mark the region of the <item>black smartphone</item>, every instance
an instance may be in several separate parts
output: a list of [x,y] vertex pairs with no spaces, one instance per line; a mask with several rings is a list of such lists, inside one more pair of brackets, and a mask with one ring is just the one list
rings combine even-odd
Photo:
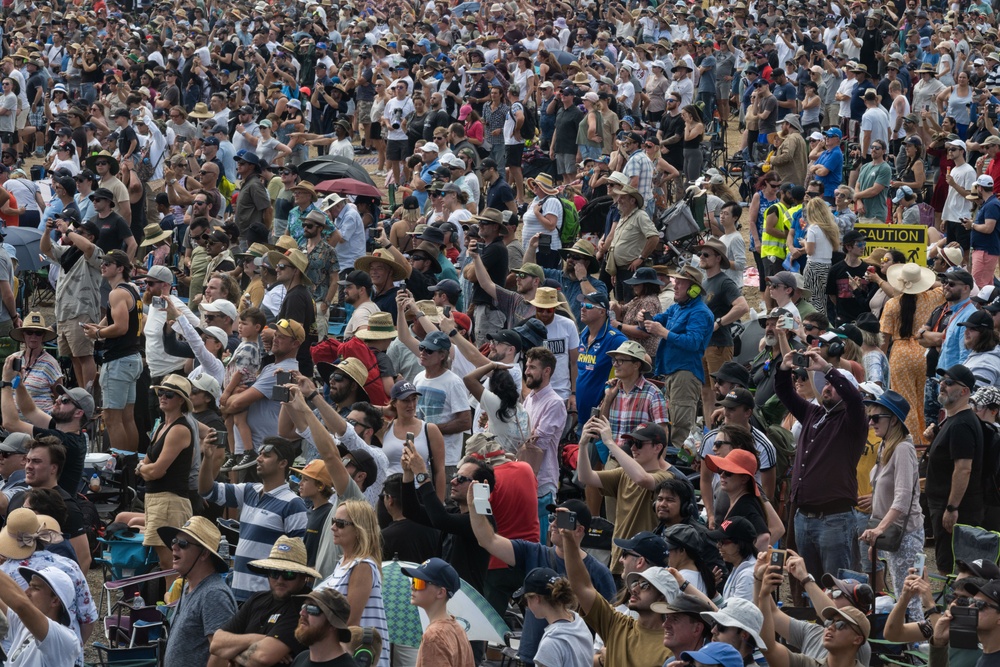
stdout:
[[223,429],[216,429],[216,446],[221,448],[222,447],[226,447],[227,445],[228,432]]
[[794,366],[801,368],[807,368],[809,365],[809,357],[803,353],[797,352],[792,355],[793,357],[792,362]]
[[452,308],[450,305],[444,307],[443,312],[444,317],[449,318],[451,315]]
[[777,566],[783,570],[784,568],[786,556],[786,551],[782,549],[772,549],[770,556],[770,565]]
[[271,400],[279,402],[288,402],[290,399],[290,392],[288,388],[284,386],[279,386],[277,385],[273,387],[271,395]]
[[538,246],[539,250],[549,251],[551,247],[551,236],[547,234],[542,234],[539,239]]
[[559,529],[575,530],[577,526],[577,514],[574,512],[556,512],[556,527]]
[[969,649],[979,649],[979,640],[977,631],[978,617],[978,610],[974,607],[951,606],[950,610],[952,617],[949,636],[949,645],[954,648]]
[[600,407],[593,407],[591,410],[590,418],[593,419],[599,417],[600,417],[601,411]]
[[11,364],[12,370],[16,372],[20,372],[23,366],[23,362],[22,358],[18,357],[13,359]]
[[288,371],[280,371],[280,370],[276,372],[275,379],[276,385],[285,385],[291,383],[291,373]]

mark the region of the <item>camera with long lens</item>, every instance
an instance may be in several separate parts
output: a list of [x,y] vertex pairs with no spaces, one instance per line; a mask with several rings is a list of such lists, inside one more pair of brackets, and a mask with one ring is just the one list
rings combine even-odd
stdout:
[[403,112],[402,109],[394,109],[392,115],[392,117],[390,125],[393,130],[397,130],[401,129],[402,116]]

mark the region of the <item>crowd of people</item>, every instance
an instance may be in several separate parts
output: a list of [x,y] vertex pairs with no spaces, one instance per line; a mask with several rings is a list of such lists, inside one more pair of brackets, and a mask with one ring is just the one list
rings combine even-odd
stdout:
[[[987,3],[842,2],[496,3],[166,2],[35,5],[15,0],[3,8],[0,106],[0,216],[4,228],[35,228],[55,302],[51,311],[26,308],[24,241],[0,247],[0,332],[11,348],[0,371],[0,612],[1,647],[12,667],[81,665],[102,619],[86,577],[94,564],[92,505],[82,491],[96,480],[87,453],[115,450],[115,475],[134,480],[141,501],[108,519],[117,531],[139,532],[172,591],[163,664],[423,667],[482,665],[490,650],[449,613],[449,600],[468,587],[520,631],[515,661],[545,667],[618,667],[869,664],[873,639],[928,644],[931,663],[946,660],[952,609],[936,605],[927,573],[956,574],[951,604],[978,610],[978,647],[953,649],[949,660],[990,665],[999,654],[1000,568],[989,559],[957,559],[951,548],[956,526],[1000,531],[1000,229],[999,56],[994,8]],[[418,647],[395,635],[382,564],[399,559],[425,623]],[[665,242],[683,199],[701,232],[680,248]],[[902,225],[919,248],[876,242],[884,225]],[[335,165],[357,182],[317,188],[317,175]],[[238,520],[239,539],[230,558],[217,519]],[[793,617],[776,599],[814,608],[816,624]],[[609,557],[586,542],[604,529],[613,534]],[[870,618],[885,592],[893,609],[884,625]]]

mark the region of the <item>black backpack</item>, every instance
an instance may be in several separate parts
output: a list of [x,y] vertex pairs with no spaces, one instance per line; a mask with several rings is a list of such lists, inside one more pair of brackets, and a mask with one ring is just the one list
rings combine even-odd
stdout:
[[105,536],[106,525],[100,516],[95,506],[85,495],[78,493],[76,496],[76,501],[81,511],[83,518],[83,523],[90,547],[92,558],[99,558],[102,554],[103,548],[97,538]]
[[[537,110],[534,108],[522,103],[518,103],[521,104],[524,118],[520,132],[521,139],[526,142],[533,142],[535,137],[538,124],[537,117]],[[516,117],[512,109],[508,112],[516,124]]]
[[980,420],[983,434],[983,464],[982,481],[984,502],[987,506],[1000,507],[1000,432],[997,425]]

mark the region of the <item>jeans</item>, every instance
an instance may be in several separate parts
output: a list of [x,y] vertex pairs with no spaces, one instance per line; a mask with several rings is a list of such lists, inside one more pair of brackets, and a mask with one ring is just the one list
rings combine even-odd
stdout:
[[601,150],[599,147],[586,145],[579,145],[579,149],[581,157],[584,160],[589,158],[594,159],[599,159],[601,156]]
[[83,82],[85,83],[81,83],[81,95],[88,105],[91,105],[96,100],[97,92],[93,83]]
[[497,164],[502,175],[506,160],[506,145],[503,143],[502,138],[498,138],[498,143],[491,145],[490,152],[490,156]]
[[549,527],[549,516],[550,512],[548,508],[554,501],[553,493],[550,492],[546,494],[538,497],[538,513],[540,528],[540,538],[539,543],[543,545],[547,545],[547,535]]
[[798,510],[794,518],[795,540],[808,572],[818,579],[825,573],[830,573],[837,577],[840,569],[849,569],[852,564],[852,558],[857,538],[857,521],[854,510],[811,518]]

